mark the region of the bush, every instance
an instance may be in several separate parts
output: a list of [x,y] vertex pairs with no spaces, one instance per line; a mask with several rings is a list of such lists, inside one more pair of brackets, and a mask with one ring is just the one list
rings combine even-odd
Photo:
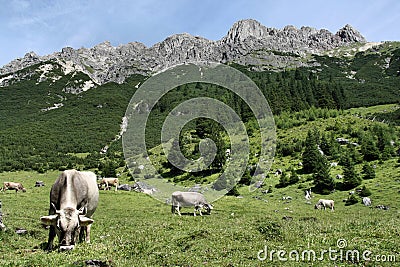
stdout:
[[264,236],[265,240],[278,240],[282,239],[283,235],[282,227],[279,223],[271,221],[261,221],[257,227],[257,230]]
[[227,195],[234,196],[239,196],[240,194],[236,186],[235,186],[230,190],[228,191]]
[[362,188],[360,194],[359,192],[360,197],[367,197],[371,195],[372,194],[370,190],[364,185]]
[[376,177],[375,170],[372,168],[370,164],[366,163],[363,165],[362,172],[364,176],[363,178],[366,179],[374,179]]
[[346,206],[354,205],[354,204],[358,203],[358,200],[354,194],[353,195],[349,195],[351,196],[346,200],[345,205]]

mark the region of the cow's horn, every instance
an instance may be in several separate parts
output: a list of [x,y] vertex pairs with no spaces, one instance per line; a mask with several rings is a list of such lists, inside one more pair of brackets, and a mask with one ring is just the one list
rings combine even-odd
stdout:
[[56,214],[60,214],[60,210],[57,210],[57,209],[54,203],[52,201],[51,204],[51,208],[54,209],[54,210]]

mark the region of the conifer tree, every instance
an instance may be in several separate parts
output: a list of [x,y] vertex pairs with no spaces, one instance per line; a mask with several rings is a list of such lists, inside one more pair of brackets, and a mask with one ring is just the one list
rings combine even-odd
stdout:
[[379,159],[380,155],[380,154],[379,150],[374,141],[371,135],[366,135],[362,141],[361,152],[363,154],[364,160],[369,161],[371,161]]
[[305,149],[302,156],[303,170],[304,173],[313,173],[318,169],[320,169],[322,163],[323,164],[324,156],[319,152],[317,143],[319,138],[319,133],[318,131],[314,129],[315,130],[309,130],[306,138],[305,145]]
[[363,178],[364,179],[374,179],[376,176],[375,171],[371,166],[370,164],[366,163],[363,166],[362,170]]
[[320,163],[316,168],[314,175],[313,173],[314,191],[317,193],[324,194],[328,194],[335,188],[335,184],[333,179],[330,175],[329,172],[329,168],[327,160],[323,157],[321,157],[321,159]]
[[343,189],[348,190],[348,189],[352,189],[360,185],[362,181],[361,177],[359,176],[355,170],[354,164],[352,160],[348,154],[346,154],[344,158],[342,163],[344,171],[343,172]]

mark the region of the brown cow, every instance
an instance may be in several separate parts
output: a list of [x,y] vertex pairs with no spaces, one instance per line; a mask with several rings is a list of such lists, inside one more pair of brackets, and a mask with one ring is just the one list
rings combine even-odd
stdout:
[[110,189],[108,188],[111,186],[115,186],[115,191],[117,191],[119,183],[119,179],[117,178],[102,178],[102,181],[101,179],[99,186],[99,188],[100,190],[104,183],[105,187],[104,190]]
[[16,192],[17,193],[20,189],[22,192],[26,192],[26,190],[21,183],[15,182],[4,182],[3,185],[3,189],[2,187],[3,192],[6,190],[15,190]]

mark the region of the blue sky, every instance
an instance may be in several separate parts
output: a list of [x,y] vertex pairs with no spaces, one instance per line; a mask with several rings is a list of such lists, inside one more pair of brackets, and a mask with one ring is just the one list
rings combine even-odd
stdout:
[[225,35],[234,22],[241,19],[254,18],[267,27],[282,28],[287,25],[293,25],[297,27],[308,26],[327,29],[334,33],[346,24],[350,24],[360,31],[369,41],[400,40],[400,1],[396,0],[284,0],[169,0],[115,0],[111,1],[101,0],[0,0],[0,67],[18,57],[23,57],[26,52],[33,51],[40,55],[44,55],[59,51],[67,45],[74,48],[91,47],[106,40],[115,46],[138,40],[149,47],[173,34],[186,32],[213,40],[219,40]]

